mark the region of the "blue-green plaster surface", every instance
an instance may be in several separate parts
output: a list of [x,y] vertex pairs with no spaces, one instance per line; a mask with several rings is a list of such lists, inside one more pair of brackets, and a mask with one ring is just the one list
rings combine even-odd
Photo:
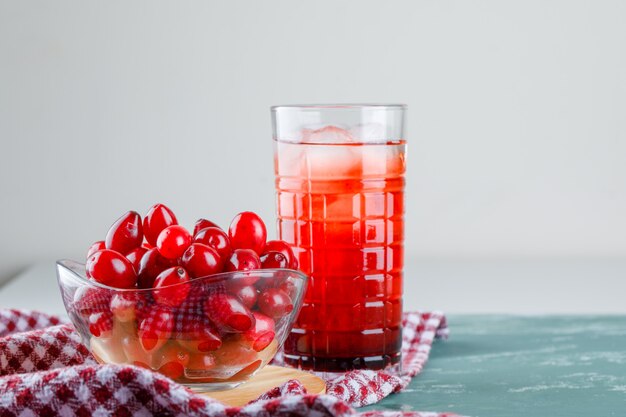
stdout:
[[360,409],[362,411],[374,409],[392,409],[428,411],[449,411],[468,416],[485,417],[533,416],[542,417],[563,416],[608,417],[615,416],[626,417],[626,316],[519,317],[515,316],[452,316],[449,321],[451,335],[448,341],[436,341],[424,371],[413,380],[406,391],[388,397],[378,404]]

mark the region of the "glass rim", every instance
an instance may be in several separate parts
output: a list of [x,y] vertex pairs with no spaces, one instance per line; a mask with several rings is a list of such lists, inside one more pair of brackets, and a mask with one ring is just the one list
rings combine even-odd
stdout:
[[304,111],[337,110],[351,110],[366,109],[389,110],[406,110],[408,106],[405,104],[377,103],[328,103],[326,104],[298,104],[276,105],[270,107],[272,112],[276,112],[282,109],[296,109]]

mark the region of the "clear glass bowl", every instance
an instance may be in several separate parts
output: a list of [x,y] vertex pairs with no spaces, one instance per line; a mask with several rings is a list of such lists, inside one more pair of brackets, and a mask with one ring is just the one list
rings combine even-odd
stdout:
[[189,282],[156,289],[116,289],[87,279],[84,265],[70,260],[57,261],[58,282],[67,313],[83,341],[97,360],[102,363],[130,364],[155,370],[195,390],[219,390],[233,388],[246,381],[269,362],[285,342],[301,306],[308,278],[302,272],[286,269],[271,269],[223,273],[195,279]]

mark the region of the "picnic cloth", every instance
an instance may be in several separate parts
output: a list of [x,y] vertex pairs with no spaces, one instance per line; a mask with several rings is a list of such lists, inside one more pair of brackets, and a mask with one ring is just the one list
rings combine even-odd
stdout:
[[244,407],[231,407],[191,391],[186,387],[148,369],[123,365],[101,365],[95,361],[72,326],[62,318],[35,311],[8,309],[0,309],[0,417],[58,416],[191,416],[222,417],[245,416],[255,417],[292,416],[341,417],[348,416],[371,417],[451,417],[455,414],[430,412],[372,411],[360,413],[354,408],[374,403],[391,394],[405,388],[413,377],[420,373],[427,360],[434,338],[447,338],[448,332],[445,316],[439,312],[424,313],[414,312],[405,313],[403,319],[402,373],[398,376],[382,371],[361,370],[347,372],[331,378],[326,377],[327,391],[326,395],[309,395],[297,380],[292,380],[269,391]]

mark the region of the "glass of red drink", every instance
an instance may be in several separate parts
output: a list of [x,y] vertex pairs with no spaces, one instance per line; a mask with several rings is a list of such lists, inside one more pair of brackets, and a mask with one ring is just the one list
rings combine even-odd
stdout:
[[293,245],[301,270],[310,276],[303,307],[285,345],[285,362],[292,366],[318,371],[332,372],[356,369],[382,369],[399,370],[402,335],[402,299],[406,146],[404,131],[405,105],[306,105],[302,106],[277,106],[272,108],[275,162],[278,228],[279,237]]

